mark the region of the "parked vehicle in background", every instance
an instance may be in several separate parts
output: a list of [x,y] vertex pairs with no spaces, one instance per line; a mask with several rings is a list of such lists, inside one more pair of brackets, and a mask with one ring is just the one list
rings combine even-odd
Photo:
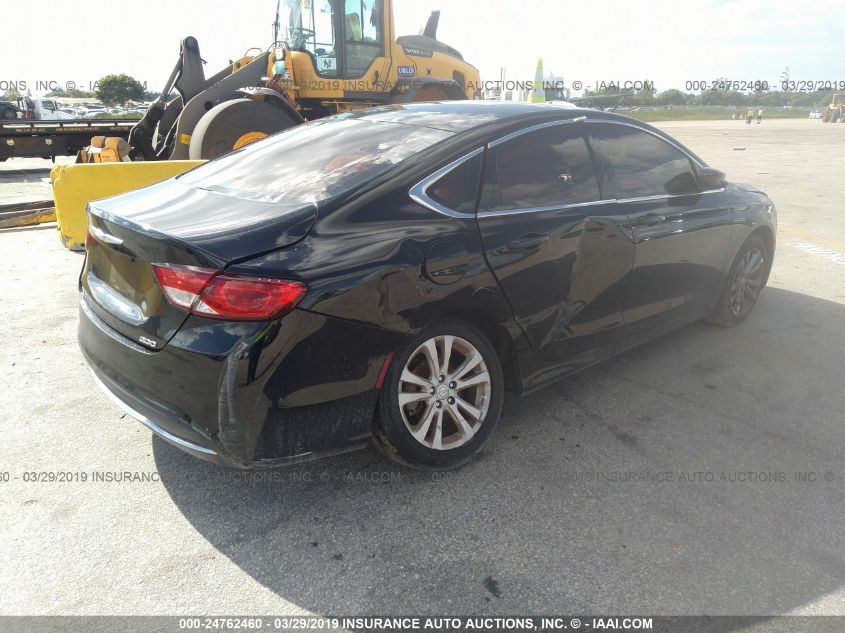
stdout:
[[809,114],[809,119],[821,119],[822,117],[822,112],[818,110],[814,109]]
[[13,120],[19,118],[22,113],[16,104],[6,101],[0,101],[0,120]]
[[[112,136],[126,139],[130,130],[138,121],[137,115],[127,114],[125,118],[104,117],[102,121],[95,118],[106,113],[105,105],[89,105],[82,107],[60,107],[55,100],[27,97],[20,97],[17,104],[7,104],[11,107],[4,107],[7,102],[0,102],[0,115],[9,112],[9,118],[0,117],[0,162],[15,157],[39,157],[53,160],[57,156],[76,155],[79,150],[90,145],[93,136]],[[19,113],[17,117],[10,116],[12,112]],[[27,109],[20,112],[18,105]]]
[[27,97],[18,97],[17,102],[18,107],[22,112],[22,118],[28,120],[69,120],[74,118],[73,115],[67,113],[62,110],[54,99]]
[[749,314],[768,278],[775,246],[776,214],[772,201],[754,186],[731,183],[680,143],[649,125],[615,114],[534,104],[467,101],[384,106],[315,121],[259,141],[163,183],[90,204],[87,254],[80,280],[79,346],[98,383],[119,406],[171,443],[198,457],[237,467],[280,465],[359,448],[374,438],[389,456],[418,467],[441,469],[463,464],[484,445],[498,421],[505,388],[524,394],[687,323],[708,317],[724,325],[737,325]]

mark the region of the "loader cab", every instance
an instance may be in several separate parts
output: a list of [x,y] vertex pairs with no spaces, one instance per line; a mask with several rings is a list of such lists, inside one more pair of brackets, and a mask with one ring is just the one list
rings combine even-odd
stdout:
[[364,76],[374,63],[386,57],[386,27],[385,0],[285,0],[285,7],[288,14],[287,42],[291,50],[305,52],[311,57],[318,76],[329,79],[358,79]]

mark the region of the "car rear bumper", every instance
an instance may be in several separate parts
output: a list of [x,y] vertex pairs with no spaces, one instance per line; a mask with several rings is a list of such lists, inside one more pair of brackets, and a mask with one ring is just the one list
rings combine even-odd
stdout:
[[[161,411],[153,412],[147,404],[135,398],[127,391],[123,389],[115,382],[103,374],[99,372],[88,362],[95,382],[111,401],[131,417],[140,422],[165,441],[198,458],[223,465],[229,465],[218,453],[218,447],[210,438],[202,437],[192,434],[192,440],[182,436],[190,429],[184,423]],[[143,414],[139,409],[143,409],[148,412]]]
[[133,418],[146,426],[165,441],[199,458],[219,464],[231,463],[222,456],[220,448],[209,433],[204,432],[185,419],[189,416],[170,403],[158,401],[149,394],[145,394],[129,376],[128,367],[136,367],[139,375],[160,373],[160,361],[166,360],[125,338],[103,321],[88,305],[84,295],[80,292],[80,318],[78,336],[81,351],[96,383],[112,402]]
[[190,317],[166,346],[153,352],[113,329],[93,311],[84,292],[80,292],[79,346],[98,384],[115,404],[169,443],[201,459],[239,469],[291,464],[362,448],[370,442],[374,410],[378,395],[377,378],[388,354],[398,346],[401,337],[376,328],[297,309],[275,323],[233,323]]

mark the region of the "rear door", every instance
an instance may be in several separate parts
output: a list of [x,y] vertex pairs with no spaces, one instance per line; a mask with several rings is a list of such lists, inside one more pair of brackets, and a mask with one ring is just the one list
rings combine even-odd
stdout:
[[720,291],[732,228],[732,213],[722,190],[702,191],[696,183],[693,159],[680,149],[649,131],[624,123],[590,122],[586,124],[591,147],[610,175],[619,210],[630,218],[636,254],[629,288],[622,308],[626,325],[653,318],[694,318],[711,310]]
[[627,220],[603,191],[579,122],[561,121],[528,129],[491,143],[486,156],[482,193],[477,217],[488,262],[510,303],[516,319],[543,361],[552,363],[605,342],[621,323],[621,306],[626,281],[633,259],[633,244],[622,232]]

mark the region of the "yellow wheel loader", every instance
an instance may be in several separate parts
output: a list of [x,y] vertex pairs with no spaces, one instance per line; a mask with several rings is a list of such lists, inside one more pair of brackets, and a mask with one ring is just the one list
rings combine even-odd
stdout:
[[[179,59],[160,96],[129,133],[129,160],[197,160],[214,158],[271,134],[312,119],[371,106],[419,101],[479,98],[480,77],[476,68],[466,62],[458,51],[436,39],[439,11],[433,12],[422,34],[395,38],[392,0],[279,0],[274,25],[274,43],[268,51],[242,57],[212,77],[205,78],[197,40],[189,36],[182,41]],[[108,162],[108,158],[101,155],[96,162]]]
[[[312,119],[372,106],[432,100],[474,99],[480,96],[480,77],[476,68],[464,61],[459,51],[435,39],[440,12],[433,12],[421,35],[395,37],[392,0],[278,0],[270,50],[245,55],[211,77],[205,77],[198,41],[191,36],[182,40],[179,59],[160,96],[128,133],[128,143],[120,137],[94,137],[90,146],[78,153],[79,164],[56,166],[51,173],[58,230],[64,245],[72,249],[83,249],[87,231],[85,208],[88,202],[142,187],[176,175],[201,163],[280,131]],[[23,222],[20,209],[10,209],[1,214],[12,222]]]

